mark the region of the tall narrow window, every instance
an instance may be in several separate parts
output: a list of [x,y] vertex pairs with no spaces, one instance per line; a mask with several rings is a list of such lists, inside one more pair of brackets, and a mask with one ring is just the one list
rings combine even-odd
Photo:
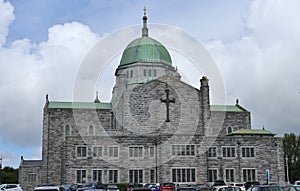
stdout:
[[215,182],[213,181],[217,180],[217,169],[209,169],[208,172],[208,182]]
[[234,169],[225,169],[225,178],[226,182],[234,182]]
[[155,68],[153,71],[154,78],[155,77],[157,76],[157,72]]
[[133,76],[133,71],[131,69],[130,74],[131,79]]
[[230,125],[227,129],[227,134],[233,133],[231,132],[233,131],[231,126]]
[[93,170],[93,181],[102,182],[102,170]]
[[90,135],[94,135],[94,129],[93,125],[90,125],[89,128],[88,134]]
[[146,74],[146,69],[144,69],[143,71],[143,75],[145,78]]
[[86,179],[86,170],[76,170],[76,183],[81,183],[79,184],[84,183],[85,183]]
[[71,130],[69,125],[66,125],[65,128],[65,136],[71,135]]
[[108,173],[108,182],[111,183],[117,183],[118,181],[118,170],[109,170]]
[[118,147],[116,146],[110,146],[109,148],[108,146],[109,153],[109,157],[118,157]]
[[148,74],[150,78],[151,76],[151,69],[149,69]]

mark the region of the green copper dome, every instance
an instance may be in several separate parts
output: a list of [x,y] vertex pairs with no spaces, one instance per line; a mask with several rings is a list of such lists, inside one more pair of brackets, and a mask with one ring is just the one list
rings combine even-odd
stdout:
[[134,40],[127,46],[123,52],[123,54],[120,63],[121,66],[136,63],[163,63],[172,66],[172,62],[169,53],[165,47],[159,42],[149,37],[148,36],[147,19],[146,12],[146,8],[144,8],[143,24],[142,33],[142,37]]
[[167,50],[161,43],[147,36],[143,36],[143,37],[135,39],[127,46],[123,52],[123,54],[121,60],[120,65],[125,65],[134,63],[138,62],[155,63],[163,63],[171,66],[172,64],[171,58],[168,51]]

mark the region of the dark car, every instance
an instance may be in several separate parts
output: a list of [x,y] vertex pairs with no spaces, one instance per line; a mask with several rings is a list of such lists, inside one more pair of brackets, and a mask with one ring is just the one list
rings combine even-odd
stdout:
[[87,182],[85,183],[84,183],[82,187],[77,189],[79,191],[94,189],[106,190],[106,187],[99,182]]
[[76,191],[78,189],[78,185],[76,184],[64,184],[59,187],[62,188],[62,191]]
[[300,191],[300,185],[288,185],[284,187],[283,190],[286,191]]
[[129,183],[126,188],[126,191],[131,191],[132,189],[137,187],[135,184],[131,183]]
[[283,191],[279,186],[267,185],[254,185],[247,190],[248,191]]
[[158,186],[154,183],[147,183],[142,187],[145,188],[149,188],[153,191],[158,190]]
[[259,185],[261,184],[257,181],[249,181],[251,182],[246,182],[244,183],[245,189],[246,191],[251,187],[255,185]]
[[160,186],[160,191],[174,191],[175,189],[175,184],[171,182],[164,182],[166,183],[162,183]]
[[176,191],[196,191],[199,189],[195,187],[187,186],[189,187],[177,187]]
[[223,186],[227,184],[223,181],[225,180],[217,180],[215,181],[214,182],[212,186],[212,187],[219,186]]

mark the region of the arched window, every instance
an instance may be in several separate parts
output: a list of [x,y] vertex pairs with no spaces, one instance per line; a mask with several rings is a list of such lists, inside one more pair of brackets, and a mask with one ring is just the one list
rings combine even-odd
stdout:
[[94,129],[93,125],[90,125],[89,128],[88,133],[89,135],[93,135],[94,133]]
[[65,136],[71,135],[71,129],[69,125],[66,125],[65,128]]
[[227,134],[233,133],[232,132],[233,130],[231,126],[230,125],[227,129]]

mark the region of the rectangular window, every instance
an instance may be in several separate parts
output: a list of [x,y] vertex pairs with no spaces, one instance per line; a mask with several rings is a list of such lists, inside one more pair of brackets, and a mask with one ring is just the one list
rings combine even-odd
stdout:
[[27,182],[32,183],[38,182],[37,181],[37,174],[35,173],[29,173],[27,177]]
[[235,157],[235,147],[222,147],[222,153],[224,158]]
[[208,148],[208,157],[217,157],[217,148],[215,147],[212,147]]
[[255,157],[254,147],[242,147],[242,157]]
[[243,174],[243,180],[244,182],[251,181],[256,181],[256,170],[254,169],[244,169],[242,170]]
[[71,129],[69,125],[66,125],[65,128],[65,136],[71,135]]
[[93,149],[93,157],[102,157],[103,149],[103,147],[99,146],[94,146]]
[[143,72],[144,77],[146,77],[146,69],[144,69]]
[[195,145],[172,145],[172,155],[174,156],[178,155],[179,156],[194,156],[195,154]]
[[79,184],[87,182],[86,181],[86,170],[76,170],[76,183],[80,183]]
[[109,153],[109,157],[118,157],[118,146],[110,146],[109,148],[108,146]]
[[109,170],[108,172],[109,178],[108,176],[109,180],[108,179],[109,183],[117,183],[118,181],[118,170]]
[[178,168],[176,169],[172,169],[172,182],[196,182],[196,178],[195,169],[193,168]]
[[92,171],[93,175],[93,181],[102,182],[102,170],[94,170]]
[[131,69],[130,74],[131,79],[133,76],[133,71]]
[[150,78],[151,76],[151,69],[149,69],[148,74]]
[[129,183],[143,183],[143,170],[129,170]]
[[215,182],[213,181],[217,180],[217,169],[209,169],[208,172],[208,182]]
[[155,156],[155,147],[149,147],[149,157],[152,158]]
[[157,76],[157,72],[155,68],[153,72],[155,74],[153,74],[155,78]]
[[85,146],[77,146],[76,151],[76,156],[79,157],[87,157],[87,147]]
[[225,178],[226,182],[234,182],[234,169],[225,169]]
[[129,157],[139,157],[137,158],[143,157],[143,147],[129,147]]
[[150,172],[150,181],[151,183],[156,182],[155,178],[156,174],[155,176],[155,170],[151,169]]

